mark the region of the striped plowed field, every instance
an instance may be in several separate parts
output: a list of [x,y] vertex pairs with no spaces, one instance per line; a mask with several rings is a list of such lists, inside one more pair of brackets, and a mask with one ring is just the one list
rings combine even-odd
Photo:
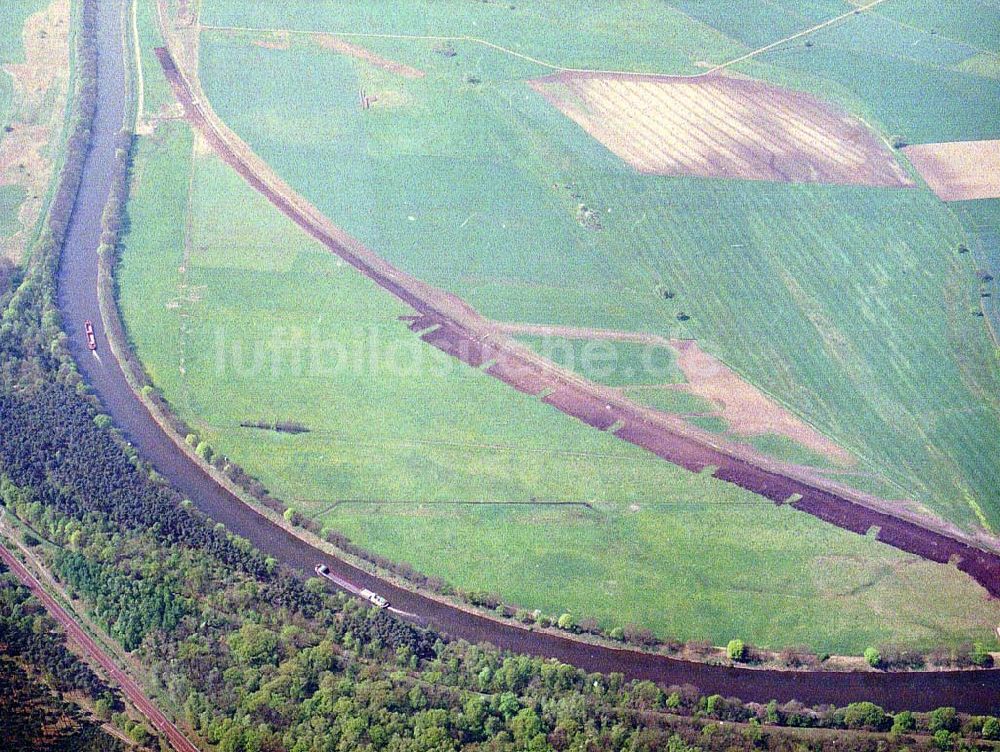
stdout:
[[573,73],[562,73],[531,81],[532,86],[603,145],[642,174],[734,178],[783,182],[800,182],[901,187],[914,185],[889,149],[863,122],[839,112],[813,96],[754,81],[720,76],[689,78]]

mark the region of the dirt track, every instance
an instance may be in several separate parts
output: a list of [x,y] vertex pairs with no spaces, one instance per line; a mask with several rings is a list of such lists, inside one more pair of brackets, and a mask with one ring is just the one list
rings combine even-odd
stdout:
[[147,697],[137,683],[117,665],[89,635],[79,626],[71,615],[44,589],[40,583],[4,546],[0,545],[0,558],[14,574],[43,604],[48,612],[65,630],[69,638],[91,657],[120,688],[128,699],[150,722],[155,729],[168,740],[173,748],[179,752],[201,752]]
[[457,297],[432,287],[397,269],[336,227],[278,176],[214,115],[201,94],[175,64],[167,48],[157,48],[156,53],[176,95],[194,126],[204,135],[216,152],[269,201],[333,252],[417,311],[409,325],[424,341],[476,368],[490,364],[486,372],[520,391],[536,396],[545,391],[544,401],[602,431],[613,427],[616,436],[696,473],[714,467],[713,475],[782,504],[786,504],[861,535],[878,526],[877,540],[938,563],[953,561],[994,596],[1000,597],[1000,554],[974,547],[956,538],[865,505],[860,494],[832,484],[824,488],[814,479],[794,476],[760,453],[745,447],[721,447],[711,435],[688,426],[684,421],[635,404],[616,391],[592,383],[545,360],[530,349],[498,333],[494,325]]
[[425,77],[426,73],[413,67],[387,59],[365,48],[341,39],[331,34],[317,34],[315,38],[317,43],[322,47],[333,51],[339,54],[345,55],[359,59],[375,67],[406,78],[416,79]]

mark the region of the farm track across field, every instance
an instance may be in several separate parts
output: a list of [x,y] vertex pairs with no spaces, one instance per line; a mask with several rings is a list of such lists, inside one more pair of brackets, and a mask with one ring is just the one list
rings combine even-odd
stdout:
[[197,84],[179,69],[166,47],[155,50],[176,95],[191,121],[225,162],[235,169],[251,186],[327,248],[414,309],[418,315],[410,317],[410,329],[437,348],[527,394],[538,396],[545,392],[543,401],[599,430],[610,430],[617,436],[695,473],[711,468],[713,475],[781,504],[786,504],[862,536],[878,527],[877,540],[938,563],[958,562],[958,567],[980,583],[992,596],[1000,596],[1000,554],[963,542],[957,532],[951,535],[870,505],[878,501],[841,487],[796,474],[748,448],[724,447],[711,435],[688,427],[683,421],[627,401],[617,390],[596,385],[545,360],[531,350],[501,335],[497,327],[460,299],[403,273],[341,230],[289,186],[215,115]]
[[[326,31],[242,26],[198,25],[199,30],[261,34],[277,33],[307,36],[326,36],[378,39],[388,39],[441,42],[467,42],[483,46],[554,71],[570,73],[639,76],[648,74],[637,74],[633,71],[580,68],[567,67],[520,52],[479,37],[467,35],[428,35]],[[714,74],[795,40],[805,37],[874,8],[887,0],[874,0],[869,3],[764,46],[750,51],[738,57],[714,66],[702,72],[676,76],[682,78],[696,78]]]

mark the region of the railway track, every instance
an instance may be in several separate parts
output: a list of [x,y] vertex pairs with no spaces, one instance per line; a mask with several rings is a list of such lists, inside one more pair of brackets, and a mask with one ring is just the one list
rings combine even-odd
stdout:
[[135,680],[121,668],[117,664],[55,599],[47,592],[39,581],[19,562],[7,548],[0,544],[0,559],[10,570],[42,603],[47,611],[65,630],[69,639],[83,651],[93,663],[97,664],[112,681],[117,684],[129,701],[144,715],[155,730],[168,740],[172,748],[178,752],[200,752],[199,748],[188,739],[159,709],[147,696]]

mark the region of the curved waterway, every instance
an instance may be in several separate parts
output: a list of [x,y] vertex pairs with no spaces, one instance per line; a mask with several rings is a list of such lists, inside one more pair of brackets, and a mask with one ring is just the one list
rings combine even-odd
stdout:
[[[122,370],[109,351],[99,312],[97,286],[97,250],[101,232],[101,216],[110,192],[116,136],[125,120],[127,91],[123,26],[126,0],[100,0],[98,103],[92,139],[59,270],[58,303],[79,369],[118,426],[146,460],[205,513],[254,543],[260,550],[303,573],[311,573],[316,564],[324,561],[337,576],[385,595],[393,606],[448,634],[474,642],[487,642],[505,649],[553,658],[592,671],[619,672],[630,678],[652,680],[665,684],[693,684],[705,692],[739,697],[746,701],[799,700],[809,704],[830,703],[841,705],[860,700],[871,700],[889,709],[925,710],[945,705],[976,713],[1000,709],[1000,670],[897,673],[849,673],[760,670],[706,665],[614,648],[589,645],[555,635],[528,631],[471,614],[397,587],[323,553],[286,532],[238,500],[184,454],[163,431],[129,387]],[[99,345],[98,357],[87,350],[84,321],[93,321]]]

